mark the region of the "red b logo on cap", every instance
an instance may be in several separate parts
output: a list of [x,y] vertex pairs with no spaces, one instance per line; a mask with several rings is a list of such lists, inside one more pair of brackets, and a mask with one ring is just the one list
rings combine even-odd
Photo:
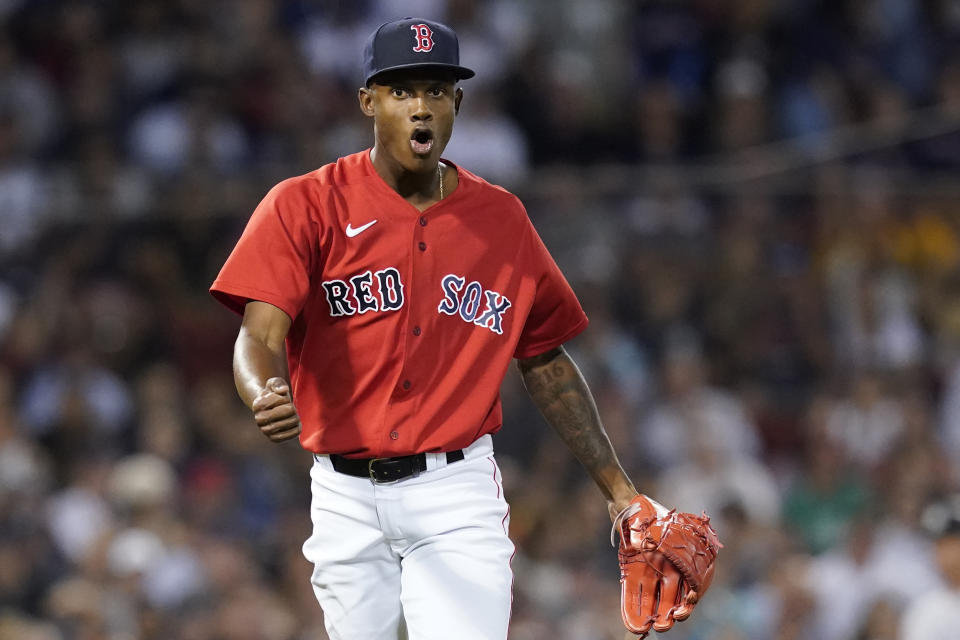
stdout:
[[434,47],[433,35],[432,31],[426,24],[422,24],[411,25],[410,29],[414,30],[416,43],[412,50],[415,52],[428,52]]

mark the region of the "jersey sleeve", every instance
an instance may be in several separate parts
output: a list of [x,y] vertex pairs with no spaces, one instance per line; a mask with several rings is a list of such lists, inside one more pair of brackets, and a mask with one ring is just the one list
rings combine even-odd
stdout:
[[528,240],[526,250],[529,271],[535,275],[536,283],[535,297],[514,353],[515,358],[526,358],[536,356],[559,346],[582,332],[588,324],[588,319],[572,289],[532,225],[528,223]]
[[247,302],[253,300],[266,302],[280,308],[292,319],[298,316],[308,295],[313,262],[318,259],[319,224],[311,214],[311,204],[300,180],[292,179],[280,183],[267,194],[255,210],[236,245],[210,288],[211,295],[230,309],[242,315]]

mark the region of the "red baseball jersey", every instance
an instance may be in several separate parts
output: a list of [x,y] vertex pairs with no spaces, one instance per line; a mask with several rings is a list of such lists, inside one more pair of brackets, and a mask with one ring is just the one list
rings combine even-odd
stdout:
[[276,185],[261,202],[212,286],[211,294],[239,314],[249,300],[263,301],[282,309],[293,320],[286,344],[293,397],[302,422],[301,445],[310,451],[361,457],[385,457],[464,448],[482,435],[497,431],[502,423],[499,389],[511,359],[535,356],[562,344],[583,330],[588,321],[578,301],[533,227],[518,198],[457,166],[459,185],[444,199],[421,213],[386,184],[373,167],[367,150]]

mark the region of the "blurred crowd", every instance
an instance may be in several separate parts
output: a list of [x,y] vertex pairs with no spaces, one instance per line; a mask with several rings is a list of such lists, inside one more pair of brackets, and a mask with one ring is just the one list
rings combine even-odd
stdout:
[[[205,292],[259,199],[273,183],[371,145],[371,128],[355,104],[362,40],[383,21],[413,14],[447,21],[458,30],[464,63],[475,68],[446,158],[516,191],[589,312],[591,328],[569,346],[591,385],[612,440],[638,487],[666,504],[711,514],[725,546],[713,588],[693,617],[665,636],[677,640],[900,640],[899,621],[916,600],[946,584],[921,514],[930,502],[960,490],[960,189],[960,133],[916,134],[916,124],[960,119],[960,6],[952,0],[642,0],[352,0],[5,0],[0,3],[0,574],[0,640],[319,640],[326,637],[299,546],[309,533],[309,457],[293,443],[273,445],[260,435],[234,391],[229,360],[239,321]],[[511,639],[621,639],[618,574],[605,505],[594,485],[540,418],[512,372],[504,383],[505,426],[494,438],[512,508],[511,535],[518,547]],[[793,139],[792,152],[814,154],[830,131],[878,125],[888,141],[791,168],[786,180],[704,181],[690,167],[748,165],[764,171],[778,140]]]

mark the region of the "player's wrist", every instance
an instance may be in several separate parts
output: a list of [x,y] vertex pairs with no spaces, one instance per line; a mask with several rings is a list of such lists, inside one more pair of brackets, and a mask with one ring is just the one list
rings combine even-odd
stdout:
[[609,480],[609,487],[607,493],[609,502],[621,509],[627,506],[640,494],[628,477],[621,470]]

